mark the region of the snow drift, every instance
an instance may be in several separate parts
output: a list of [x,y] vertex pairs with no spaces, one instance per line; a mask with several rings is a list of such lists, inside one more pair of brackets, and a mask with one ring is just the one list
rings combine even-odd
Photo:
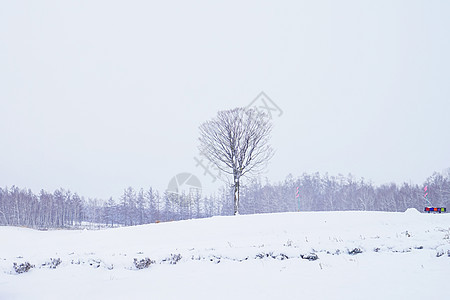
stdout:
[[428,286],[444,286],[450,269],[450,215],[423,214],[412,208],[403,213],[369,212],[306,212],[219,217],[92,231],[70,231],[66,230],[38,231],[24,228],[0,227],[0,299],[148,299],[271,299],[278,298],[297,299],[301,297],[308,299],[424,299],[442,299],[446,297],[438,292],[430,293]]

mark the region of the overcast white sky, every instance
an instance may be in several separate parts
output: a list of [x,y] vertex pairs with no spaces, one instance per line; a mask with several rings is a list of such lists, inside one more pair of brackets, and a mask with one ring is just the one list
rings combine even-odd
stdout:
[[350,173],[378,183],[411,181],[420,184],[433,172],[450,167],[450,1],[390,1],[2,1],[0,16],[0,186],[28,187],[37,193],[41,188],[51,191],[62,186],[87,197],[118,197],[126,186],[147,188],[151,186],[163,191],[172,177],[182,171],[196,174],[206,189],[212,189],[211,180],[196,166],[198,126],[221,110],[247,105],[263,90],[283,111],[283,115],[275,118],[272,144],[277,151],[265,175],[272,181],[283,180],[290,172],[295,176],[308,172]]

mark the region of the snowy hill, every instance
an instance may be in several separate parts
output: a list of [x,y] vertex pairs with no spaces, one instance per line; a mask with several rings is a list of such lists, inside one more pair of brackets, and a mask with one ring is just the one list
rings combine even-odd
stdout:
[[[220,217],[92,231],[38,231],[24,228],[0,227],[0,299],[254,299],[446,299],[449,295],[442,287],[446,286],[450,272],[450,215],[422,214],[413,208],[403,213],[369,212],[308,212]],[[27,263],[34,266],[27,272],[16,274]]]

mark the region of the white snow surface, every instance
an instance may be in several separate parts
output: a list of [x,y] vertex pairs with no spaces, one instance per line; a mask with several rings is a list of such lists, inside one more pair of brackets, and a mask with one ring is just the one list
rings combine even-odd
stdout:
[[[93,231],[85,230],[60,230],[42,231],[12,227],[0,227],[0,299],[218,299],[448,299],[447,286],[450,274],[450,214],[425,214],[411,208],[403,213],[373,212],[305,212],[218,217]],[[27,262],[35,266],[27,272],[18,275],[12,265]],[[138,261],[149,257],[153,262],[148,268],[137,269],[134,263],[135,257]],[[62,260],[56,268],[51,268],[51,259]],[[318,256],[317,260],[304,259],[313,252]],[[173,259],[179,254],[181,259]]]

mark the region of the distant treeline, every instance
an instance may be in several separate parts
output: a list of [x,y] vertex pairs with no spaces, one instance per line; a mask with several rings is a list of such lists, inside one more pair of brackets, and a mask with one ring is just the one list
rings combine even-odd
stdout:
[[[42,190],[36,195],[29,190],[12,187],[0,188],[0,225],[21,226],[44,229],[49,228],[79,228],[88,224],[95,224],[95,226],[126,226],[168,221],[233,214],[233,197],[231,189],[221,188],[217,194],[203,197],[197,192],[185,194],[160,193],[152,188],[136,190],[130,187],[124,190],[123,194],[117,201],[112,198],[107,200],[95,199],[87,199],[69,191],[59,189],[51,193]],[[241,214],[299,211],[329,211],[356,210],[379,211],[403,211],[412,207],[422,211],[427,204],[424,195],[424,186],[428,186],[428,198],[433,206],[450,207],[450,171],[449,174],[434,173],[421,186],[405,183],[398,185],[394,183],[376,186],[362,179],[356,179],[351,176],[332,176],[316,174],[305,174],[296,178],[289,176],[282,182],[275,184],[267,182],[263,184],[260,180],[252,180],[241,188]]]

